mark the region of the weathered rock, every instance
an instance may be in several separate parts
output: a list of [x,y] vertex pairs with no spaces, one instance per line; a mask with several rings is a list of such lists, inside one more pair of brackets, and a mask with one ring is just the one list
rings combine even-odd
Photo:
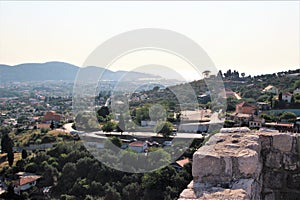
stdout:
[[281,161],[282,159],[282,154],[279,152],[271,152],[267,154],[266,157],[265,165],[268,167],[276,169],[278,169],[282,167]]
[[189,184],[188,188],[181,193],[180,200],[199,200],[210,199],[221,200],[241,199],[258,200],[263,199],[268,200],[285,199],[298,200],[300,196],[300,138],[299,134],[272,132],[232,133],[229,132],[225,133],[220,133],[211,137],[209,141],[194,154],[193,161],[193,171],[194,181]]
[[259,164],[259,160],[257,152],[254,151],[249,149],[244,149],[237,155],[238,163],[239,167],[238,165],[239,170],[241,173],[247,175],[245,176],[251,175],[255,175],[256,170],[258,170]]
[[287,187],[292,189],[296,189],[300,190],[300,172],[296,173],[293,173],[288,175],[287,178]]
[[282,152],[291,152],[293,143],[293,137],[289,134],[283,133],[273,134],[273,146],[276,150],[277,149]]
[[300,168],[300,163],[299,156],[295,154],[291,153],[286,153],[284,154],[283,155],[283,162],[284,168],[285,170],[294,171]]
[[283,174],[279,172],[273,171],[268,171],[264,174],[263,183],[264,187],[268,188],[279,189],[282,187],[282,182]]

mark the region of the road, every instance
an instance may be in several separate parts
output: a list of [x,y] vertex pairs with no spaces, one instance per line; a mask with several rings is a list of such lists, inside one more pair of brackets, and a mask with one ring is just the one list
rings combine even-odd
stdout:
[[[149,137],[161,136],[157,134],[152,132],[123,132],[122,135],[127,135],[135,137]],[[97,131],[99,132],[94,132],[81,134],[84,136],[93,137],[101,139],[105,138],[105,134],[121,135],[121,133],[119,132],[104,133],[103,131]],[[171,138],[181,138],[190,139],[194,138],[201,139],[204,137],[200,134],[188,133],[177,133],[177,135],[175,136],[171,136]]]

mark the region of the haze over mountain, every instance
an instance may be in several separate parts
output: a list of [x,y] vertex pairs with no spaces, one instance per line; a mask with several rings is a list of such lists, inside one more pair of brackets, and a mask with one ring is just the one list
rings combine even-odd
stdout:
[[79,70],[87,79],[90,77],[95,77],[95,75],[102,75],[101,80],[108,80],[117,81],[121,78],[125,76],[129,81],[130,79],[134,80],[152,78],[161,78],[161,77],[154,75],[131,71],[130,72],[124,71],[118,71],[114,72],[101,67],[90,66],[85,68],[81,68],[77,66],[68,63],[60,62],[47,62],[45,63],[27,63],[13,66],[5,65],[0,65],[0,82],[11,82],[18,81],[16,82],[34,81],[59,80],[74,81],[76,77]]

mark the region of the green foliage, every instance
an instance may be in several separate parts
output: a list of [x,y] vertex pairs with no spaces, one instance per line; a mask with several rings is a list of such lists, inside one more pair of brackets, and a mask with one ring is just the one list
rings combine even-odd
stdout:
[[300,80],[296,80],[298,81],[295,81],[294,85],[294,89],[295,89],[299,88],[300,90]]
[[98,121],[101,122],[108,121],[109,115],[110,114],[109,109],[107,106],[102,106],[97,112],[98,117]]
[[297,115],[291,112],[284,112],[280,117],[281,120],[284,121],[291,122],[295,122],[297,118]]
[[122,142],[120,138],[118,137],[113,136],[113,137],[110,138],[110,141],[115,145],[118,147],[121,147],[122,146]]
[[102,130],[105,132],[111,132],[116,129],[117,125],[116,122],[110,121],[106,122],[102,127]]
[[154,132],[162,134],[165,137],[169,137],[171,134],[174,128],[172,123],[168,122],[159,121],[154,128]]
[[41,133],[45,133],[44,134],[48,133],[49,129],[45,128],[41,128]]

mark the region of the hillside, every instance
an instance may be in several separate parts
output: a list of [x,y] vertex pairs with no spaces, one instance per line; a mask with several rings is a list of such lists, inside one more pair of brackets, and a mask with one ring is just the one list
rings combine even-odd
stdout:
[[160,78],[157,76],[138,72],[134,72],[120,71],[115,72],[108,70],[104,70],[104,68],[99,67],[91,66],[84,68],[80,68],[77,66],[70,64],[62,62],[48,62],[46,63],[30,63],[22,64],[14,66],[4,65],[0,65],[0,82],[15,82],[36,81],[55,80],[59,80],[74,81],[76,77],[79,70],[80,69],[86,77],[93,77],[90,75],[102,74],[102,79],[116,81],[125,75],[129,78],[134,80],[144,78]]

